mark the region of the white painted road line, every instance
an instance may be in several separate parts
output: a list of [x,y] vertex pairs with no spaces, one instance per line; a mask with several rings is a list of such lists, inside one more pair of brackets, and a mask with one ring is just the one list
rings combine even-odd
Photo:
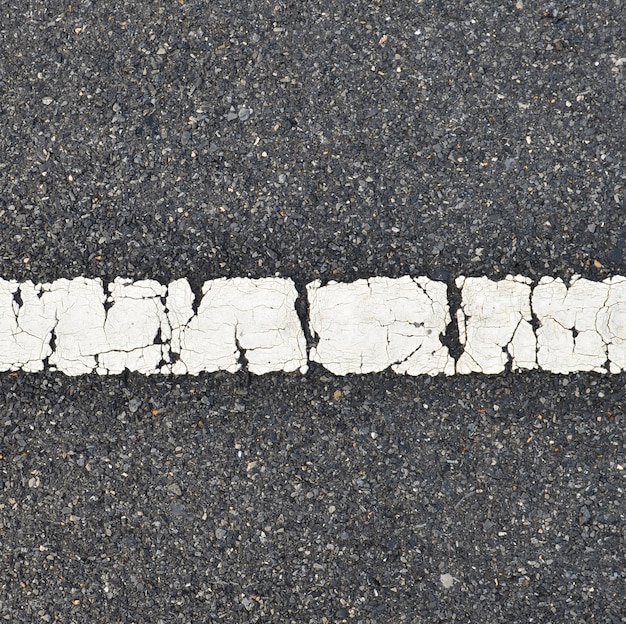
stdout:
[[536,340],[531,323],[532,317],[530,304],[531,288],[529,279],[519,276],[507,276],[506,279],[496,282],[483,277],[479,278],[460,277],[455,281],[462,294],[462,303],[457,315],[460,342],[464,350],[457,363],[456,372],[463,374],[478,372],[489,374],[502,373],[510,360],[512,370],[533,369],[537,367],[536,358]]
[[600,283],[583,279],[575,279],[568,289],[561,279],[543,277],[533,291],[532,306],[540,324],[537,334],[538,342],[537,358],[541,368],[556,373],[567,373],[577,371],[606,372],[607,360],[613,373],[626,369],[626,278],[615,277]]
[[247,361],[247,367],[250,372],[260,374],[276,371],[292,372],[298,370],[304,373],[307,369],[306,341],[295,307],[297,292],[292,280],[275,278],[249,279],[243,278],[223,279],[206,281],[202,289],[202,300],[195,315],[192,308],[193,294],[186,280],[178,280],[169,286],[167,300],[168,314],[173,331],[171,350],[178,358],[170,368],[173,374],[197,374],[204,371],[212,372],[220,370],[235,372],[241,368],[242,354]]
[[298,293],[292,280],[279,278],[223,278],[205,282],[197,308],[193,291],[185,278],[165,286],[153,280],[132,281],[118,278],[104,291],[101,279],[61,279],[46,285],[0,279],[0,371],[40,371],[47,367],[69,375],[122,373],[125,369],[146,374],[193,374],[222,370],[235,372],[244,366],[252,373],[307,371],[309,359],[337,375],[369,373],[388,369],[407,375],[497,374],[506,371],[539,369],[562,374],[580,371],[626,373],[626,277],[616,276],[599,283],[576,277],[567,286],[562,280],[544,276],[534,288],[530,279],[513,275],[499,281],[461,276],[456,281],[462,301],[455,318],[461,355],[455,364],[446,345],[454,343],[446,284],[423,277],[377,278],[347,283],[309,283],[306,288],[309,309],[308,328],[315,343],[307,357],[305,333],[295,307]]
[[320,363],[334,374],[363,373],[378,372],[390,367],[397,373],[413,375],[454,374],[454,362],[440,338],[445,332],[450,319],[446,284],[423,277],[413,278],[406,276],[398,279],[380,277],[359,280],[349,284],[331,282],[324,287],[317,281],[307,285],[310,314],[309,324],[311,333],[318,341],[309,354],[310,360]]

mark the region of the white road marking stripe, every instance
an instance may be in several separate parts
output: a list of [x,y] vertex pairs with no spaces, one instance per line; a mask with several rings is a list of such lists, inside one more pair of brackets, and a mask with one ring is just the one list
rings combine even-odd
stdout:
[[595,282],[584,279],[574,279],[568,289],[561,279],[543,277],[533,291],[532,305],[540,323],[537,334],[538,342],[538,362],[541,368],[557,373],[580,371],[606,372],[605,364],[609,361],[611,371],[616,373],[626,368],[626,278],[617,277],[601,282]]
[[454,374],[454,362],[440,339],[450,321],[446,284],[423,277],[413,278],[406,276],[398,279],[377,277],[346,284],[331,282],[323,287],[318,280],[307,286],[310,311],[310,331],[318,340],[317,346],[312,348],[309,355],[310,360],[320,363],[334,374],[365,373],[381,371],[391,366],[395,372],[416,375]]
[[224,278],[204,282],[200,304],[194,310],[194,295],[186,279],[177,280],[166,286],[152,280],[135,281],[119,278],[109,285],[107,297],[101,279],[60,279],[46,285],[0,279],[0,371],[41,371],[46,367],[72,375],[91,373],[116,374],[126,369],[146,374],[195,374],[220,370],[235,372],[245,365],[251,373],[307,371],[309,358],[338,375],[374,372],[390,368],[401,375],[488,373],[539,368],[556,373],[583,371],[626,373],[626,277],[616,276],[599,283],[576,277],[567,285],[561,280],[544,276],[534,288],[530,279],[515,275],[499,281],[461,276],[456,281],[462,299],[455,318],[463,351],[456,364],[443,339],[451,319],[446,284],[423,277],[397,279],[377,277],[346,284],[312,282],[306,287],[309,310],[308,326],[315,343],[307,357],[305,335],[295,308],[298,293],[292,280],[279,278]]
[[462,306],[457,312],[457,319],[460,341],[464,350],[457,363],[456,369],[458,373],[465,374],[476,372],[495,374],[503,372],[509,360],[513,370],[536,368],[536,341],[531,323],[532,319],[530,304],[531,288],[529,279],[521,276],[507,276],[506,279],[496,282],[483,277],[479,278],[458,277],[456,284],[462,294]]
[[185,280],[178,280],[167,299],[168,313],[174,332],[171,349],[179,358],[170,369],[175,374],[221,371],[237,372],[241,367],[241,354],[245,355],[249,372],[257,374],[279,371],[307,371],[306,341],[295,307],[297,292],[292,280],[275,278],[250,279],[242,278],[222,279],[205,282],[202,289],[203,296],[196,315],[192,311],[193,294]]

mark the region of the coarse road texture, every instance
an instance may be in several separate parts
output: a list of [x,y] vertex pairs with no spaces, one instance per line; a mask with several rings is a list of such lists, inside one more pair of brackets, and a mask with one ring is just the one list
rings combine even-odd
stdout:
[[[186,278],[198,302],[204,281],[239,277],[292,279],[303,302],[307,283],[422,275],[456,290],[455,278],[523,276],[536,285],[546,276],[568,283],[574,274],[596,283],[626,273],[624,7],[621,1],[400,1],[110,2],[35,0],[0,5],[0,278],[38,284],[83,277],[113,284],[116,277],[169,284]],[[184,623],[206,622],[488,622],[621,623],[625,622],[625,374],[520,372],[409,377],[387,372],[339,377],[312,361],[308,373],[201,372],[198,376],[84,375],[11,371],[0,374],[0,620],[9,622]],[[451,319],[460,319],[472,301],[449,299]],[[451,351],[474,331],[471,317],[447,346]],[[296,303],[301,328],[311,311]],[[562,364],[558,356],[545,355],[551,367]]]

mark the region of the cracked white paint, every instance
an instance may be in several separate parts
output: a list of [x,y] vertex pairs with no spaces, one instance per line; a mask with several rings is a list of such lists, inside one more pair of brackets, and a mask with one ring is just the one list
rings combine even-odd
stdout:
[[[310,331],[316,342],[308,357],[338,375],[381,371],[389,367],[399,374],[420,375],[484,373],[497,374],[507,370],[541,369],[562,374],[580,371],[626,373],[626,277],[616,276],[599,283],[576,277],[567,286],[562,280],[544,276],[533,289],[530,279],[515,275],[499,281],[461,276],[456,282],[462,297],[456,320],[463,352],[455,364],[442,340],[450,320],[446,285],[424,277],[395,279],[378,277],[346,284],[331,282],[323,287],[318,280],[307,285]],[[298,295],[293,280],[278,278],[223,278],[205,282],[197,308],[193,291],[185,278],[164,285],[152,280],[134,281],[118,278],[105,289],[100,279],[79,278],[43,284],[0,279],[0,371],[36,372],[47,368],[71,375],[120,373],[127,370],[148,374],[195,374],[220,370],[235,372],[243,367],[256,375],[276,371],[307,371],[306,339],[295,306]]]
[[626,369],[626,278],[616,277],[600,282],[594,282],[574,275],[568,288],[560,278],[543,277],[534,289],[532,299],[532,306],[539,323],[537,332],[538,346],[538,362],[541,368],[556,373],[566,373],[581,371],[608,372],[617,373]]
[[307,285],[310,314],[309,324],[311,333],[317,340],[317,345],[311,349],[309,357],[335,374],[378,372],[390,367],[397,373],[412,375],[454,374],[454,363],[441,339],[450,320],[446,284],[423,277],[413,278],[406,276],[398,279],[379,277],[358,280],[352,283],[331,282],[323,287],[318,280]]
[[147,374],[168,373],[180,374],[222,370],[234,372],[240,369],[245,358],[249,372],[261,374],[273,371],[307,371],[306,342],[295,307],[297,292],[291,280],[268,278],[256,280],[240,278],[207,281],[203,287],[203,296],[196,314],[193,309],[194,296],[186,279],[178,280],[166,287],[153,280],[132,281],[120,278],[108,285],[109,296],[104,295],[102,280],[82,278],[61,279],[49,284],[20,283],[0,279],[0,371],[19,370],[34,372],[43,370],[46,362],[50,369],[73,375],[92,373],[118,374],[126,370]]
[[[63,279],[36,287],[40,290],[41,310],[39,314],[39,325],[47,331],[48,338],[53,331],[55,348],[50,350],[49,365],[52,370],[59,370],[69,375],[78,375],[93,372],[100,374],[119,374],[126,369],[146,374],[161,372],[161,361],[167,362],[167,350],[155,341],[159,334],[163,342],[169,340],[169,329],[162,300],[167,288],[153,280],[133,281],[127,279],[117,278],[108,288],[110,295],[106,298],[101,280],[97,279],[76,278],[72,280]],[[22,309],[27,310],[26,300]]]
[[[163,360],[167,373],[168,349],[162,343],[169,342],[170,332],[165,311],[164,299],[167,291],[166,287],[153,280],[132,281],[126,279],[118,278],[108,287],[110,294],[107,301],[112,304],[106,315],[104,330],[106,341],[106,349],[99,354],[97,372],[103,374],[119,374],[126,369],[146,374],[161,372],[160,364]],[[159,333],[161,344],[155,342]]]
[[[54,327],[54,318],[47,317],[44,312],[44,304],[40,297],[41,287],[29,281],[22,283],[0,279],[0,371],[23,370],[27,372],[36,372],[44,369],[44,360],[51,354],[50,341],[52,328]],[[20,306],[17,300],[16,294],[22,302]]]
[[93,372],[97,364],[96,356],[107,349],[107,343],[104,328],[106,317],[104,306],[105,298],[101,279],[93,279],[77,278],[72,280],[61,279],[49,284],[42,285],[42,297],[46,318],[55,319],[54,329],[55,347],[49,358],[50,367],[55,368],[69,375],[78,375]]
[[462,303],[457,315],[460,342],[464,350],[457,363],[456,369],[461,375],[476,372],[495,374],[503,372],[509,360],[512,370],[536,368],[536,341],[531,322],[532,318],[530,304],[531,280],[521,276],[508,276],[502,281],[492,281],[485,277],[475,278],[460,276],[456,281],[457,287],[461,289]]
[[206,281],[202,288],[202,299],[195,315],[192,306],[195,297],[185,279],[171,283],[167,300],[168,314],[172,330],[171,350],[179,357],[172,367],[173,374],[195,374],[220,370],[235,372],[241,368],[244,356],[249,371],[257,375],[280,370],[288,372],[299,370],[304,373],[307,369],[306,344],[300,321],[295,309],[297,291],[291,279],[270,278],[252,279],[244,278],[222,279]]
[[614,276],[603,281],[609,286],[609,293],[604,305],[598,316],[597,323],[598,330],[603,340],[608,345],[607,353],[609,361],[609,371],[614,374],[626,371],[626,277]]

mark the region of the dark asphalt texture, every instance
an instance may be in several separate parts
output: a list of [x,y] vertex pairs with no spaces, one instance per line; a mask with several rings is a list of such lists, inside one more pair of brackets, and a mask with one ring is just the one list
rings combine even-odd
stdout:
[[[584,276],[596,280],[626,272],[626,81],[626,16],[621,0],[566,2],[508,1],[316,2],[37,2],[0,4],[0,277],[39,282],[72,277],[189,278],[196,289],[207,279],[225,276],[291,276],[302,293],[307,281],[412,274],[448,281],[453,304],[457,275]],[[10,622],[183,623],[208,622],[519,622],[626,623],[625,376],[531,374],[403,379],[390,373],[339,378],[314,365],[307,375],[220,374],[178,378],[133,376],[69,378],[57,373],[0,375],[0,620]]]

